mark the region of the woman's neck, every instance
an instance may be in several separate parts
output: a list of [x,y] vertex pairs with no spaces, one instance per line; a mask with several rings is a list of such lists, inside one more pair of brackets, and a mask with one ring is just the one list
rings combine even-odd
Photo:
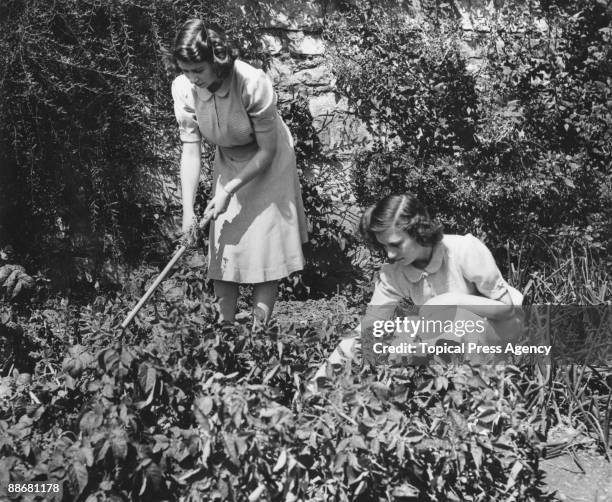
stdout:
[[421,269],[425,269],[431,260],[433,253],[433,246],[422,247],[422,252],[418,258],[411,263],[416,268]]
[[217,80],[216,80],[207,87],[207,90],[212,93],[216,92],[221,86],[223,83],[223,79],[219,79]]

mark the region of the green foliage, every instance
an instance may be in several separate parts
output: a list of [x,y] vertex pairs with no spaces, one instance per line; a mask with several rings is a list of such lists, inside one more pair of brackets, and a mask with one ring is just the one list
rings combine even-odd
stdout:
[[352,262],[358,243],[351,224],[347,221],[350,204],[350,194],[340,180],[343,176],[340,162],[332,155],[326,155],[312,123],[312,118],[306,100],[302,97],[296,97],[282,112],[284,120],[293,134],[297,165],[300,177],[304,205],[309,224],[309,241],[303,247],[307,265],[295,284],[287,287],[289,293],[297,297],[312,296],[335,293],[337,287],[356,280],[360,274]]
[[[64,287],[76,281],[87,284],[118,284],[116,273],[126,260],[132,262],[144,255],[150,260],[162,259],[173,246],[176,235],[176,214],[181,212],[177,190],[179,145],[169,89],[174,74],[168,72],[161,57],[161,49],[170,45],[179,23],[195,15],[224,27],[248,60],[265,67],[269,56],[263,51],[253,21],[260,13],[258,4],[248,5],[241,11],[228,10],[224,2],[191,2],[180,4],[126,0],[106,4],[63,0],[52,5],[40,1],[29,5],[17,1],[2,5],[1,65],[3,77],[0,87],[2,93],[0,135],[4,144],[0,188],[0,228],[3,238],[15,245],[17,252],[34,266],[45,268],[56,287]],[[320,187],[321,178],[304,178],[304,201],[311,225],[311,241],[306,248],[310,267],[290,288],[294,294],[331,292],[353,272],[349,257],[352,240],[336,204]],[[313,163],[332,162],[321,154],[305,102],[295,101],[284,112],[296,139],[298,160],[303,172],[312,173]],[[196,201],[201,207],[207,200],[211,185],[205,176]],[[211,160],[212,150],[205,147],[205,163]]]
[[70,0],[53,4],[14,2],[3,3],[1,44],[2,50],[2,136],[8,148],[7,155],[12,176],[3,188],[15,203],[3,216],[3,231],[11,236],[22,253],[26,249],[44,263],[59,266],[60,274],[75,266],[70,255],[99,259],[117,254],[136,239],[135,231],[151,214],[141,211],[145,194],[136,190],[141,182],[138,168],[146,163],[157,169],[153,146],[167,144],[160,130],[164,118],[155,112],[154,103],[163,83],[151,86],[146,74],[156,67],[156,41],[159,37],[156,25],[146,13],[147,7],[131,2],[119,2],[104,6],[96,2],[76,4]]
[[29,290],[33,289],[35,285],[35,282],[33,278],[26,274],[25,269],[18,265],[7,265],[9,264],[0,267],[0,295],[5,296],[8,298],[14,299]]
[[[142,271],[125,284],[128,299],[98,296],[92,304],[80,306],[56,298],[17,313],[0,302],[0,427],[0,478],[4,483],[36,480],[61,484],[61,495],[71,500],[101,499],[242,500],[258,495],[267,500],[385,500],[399,496],[424,500],[466,500],[482,497],[498,500],[547,500],[539,490],[538,458],[559,455],[565,444],[543,445],[549,428],[557,424],[589,429],[604,449],[609,440],[608,402],[610,391],[609,368],[574,366],[473,368],[466,366],[415,368],[380,367],[374,371],[355,368],[331,376],[330,384],[313,394],[308,384],[313,373],[330,351],[349,318],[344,311],[333,317],[307,327],[273,325],[265,332],[254,331],[248,322],[229,329],[216,326],[217,308],[208,295],[200,258],[194,255],[166,282],[123,337],[116,327],[157,270]],[[551,288],[559,294],[554,302],[600,303],[610,279],[597,265],[580,259],[564,263],[551,261],[552,271],[545,276],[532,276],[529,287],[535,303],[548,300]],[[608,331],[588,335],[607,337]]]
[[456,33],[432,33],[404,24],[400,25],[383,16],[378,25],[371,25],[366,33],[347,26],[348,33],[340,32],[333,41],[341,45],[343,50],[337,54],[334,66],[338,76],[338,85],[351,101],[358,116],[364,120],[378,147],[401,147],[411,152],[415,162],[427,162],[438,155],[452,154],[454,150],[470,148],[474,141],[474,125],[477,118],[474,79],[466,72],[465,64],[458,51]]
[[609,226],[610,177],[612,173],[607,157],[611,141],[610,128],[612,117],[610,86],[612,79],[612,55],[609,50],[612,9],[594,1],[577,7],[569,4],[561,8],[535,8],[529,13],[532,20],[545,19],[548,24],[547,32],[537,31],[535,22],[528,26],[528,37],[511,37],[504,34],[490,46],[489,65],[492,84],[487,98],[494,96],[505,105],[501,110],[503,131],[493,123],[499,116],[499,110],[483,124],[482,151],[469,156],[479,168],[486,156],[502,167],[506,164],[519,174],[533,179],[530,190],[526,190],[523,205],[527,208],[519,218],[531,232],[541,236],[559,252],[576,244],[600,251],[610,247],[612,235]]
[[3,76],[0,88],[2,163],[0,186],[0,231],[5,242],[11,242],[19,254],[40,267],[47,268],[57,287],[67,286],[77,278],[92,284],[103,275],[104,262],[137,258],[143,249],[149,254],[165,250],[159,235],[176,210],[178,138],[169,89],[172,76],[167,73],[161,57],[161,48],[170,44],[179,24],[189,17],[200,16],[226,26],[248,57],[257,52],[253,28],[245,22],[248,12],[242,17],[233,16],[222,2],[186,2],[180,6],[162,1],[123,0],[109,3],[63,0],[55,3],[10,1],[0,6],[0,69]]
[[[521,250],[525,260],[538,267],[546,263],[546,250],[543,241],[561,253],[583,245],[601,253],[611,245],[610,220],[611,175],[609,157],[611,114],[610,8],[594,0],[579,9],[574,4],[543,8],[531,5],[502,9],[499,22],[488,38],[472,41],[485,48],[478,82],[467,69],[452,11],[436,11],[435,22],[413,26],[402,19],[395,21],[371,3],[353,5],[351,24],[341,19],[330,25],[329,36],[338,46],[338,60],[334,67],[339,86],[372,135],[371,145],[357,154],[353,188],[358,202],[365,206],[389,193],[409,191],[417,194],[443,221],[448,232],[486,234],[498,257]],[[538,24],[545,17],[549,30],[542,31]],[[507,26],[522,26],[523,31],[512,33]]]
[[37,480],[60,484],[59,500],[113,499],[150,500],[274,500],[380,500],[403,497],[425,500],[464,500],[484,496],[496,499],[544,500],[538,488],[537,435],[543,424],[515,389],[529,388],[520,372],[463,367],[381,368],[375,372],[338,375],[332,387],[313,394],[307,386],[309,377],[330,348],[338,320],[327,326],[292,329],[273,326],[265,332],[253,333],[249,323],[221,330],[215,326],[217,314],[197,269],[181,269],[151,306],[142,312],[136,326],[120,340],[113,328],[126,309],[116,300],[100,298],[87,307],[73,308],[66,302],[31,311],[24,336],[36,343],[29,355],[35,366],[16,366],[0,380],[0,472],[4,481]]

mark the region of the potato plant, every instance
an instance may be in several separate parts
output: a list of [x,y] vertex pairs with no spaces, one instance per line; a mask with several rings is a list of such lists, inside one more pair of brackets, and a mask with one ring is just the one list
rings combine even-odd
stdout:
[[7,355],[26,340],[30,351],[6,370],[0,382],[0,484],[5,490],[9,482],[58,482],[61,489],[54,500],[270,500],[543,500],[538,487],[538,446],[546,425],[534,408],[528,406],[527,376],[516,368],[473,368],[468,366],[413,368],[353,368],[338,374],[314,393],[308,380],[336,341],[342,318],[316,326],[274,325],[264,331],[253,331],[248,320],[230,329],[216,327],[217,309],[207,294],[202,274],[184,267],[169,281],[123,336],[116,328],[128,308],[127,301],[100,297],[89,306],[73,307],[65,300],[50,300],[47,304],[16,312],[4,306],[2,324],[15,330]]

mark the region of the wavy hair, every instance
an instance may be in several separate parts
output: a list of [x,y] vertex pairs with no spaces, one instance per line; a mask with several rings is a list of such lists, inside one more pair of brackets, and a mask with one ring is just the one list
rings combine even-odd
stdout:
[[359,229],[362,236],[370,247],[379,250],[384,250],[376,238],[376,234],[387,230],[393,227],[404,231],[418,243],[423,246],[434,246],[442,240],[443,234],[443,227],[438,221],[430,217],[428,210],[413,194],[408,193],[401,195],[390,195],[384,198],[377,203],[367,208],[361,218]]
[[188,19],[181,27],[176,36],[172,50],[163,50],[164,56],[171,69],[180,72],[177,62],[196,63],[206,62],[213,65],[218,76],[222,79],[229,74],[238,55],[238,50],[231,45],[226,34],[220,29],[206,25],[201,19]]

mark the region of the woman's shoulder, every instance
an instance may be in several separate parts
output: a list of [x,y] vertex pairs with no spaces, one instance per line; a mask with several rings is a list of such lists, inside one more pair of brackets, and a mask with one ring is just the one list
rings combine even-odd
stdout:
[[375,289],[369,305],[385,305],[391,303],[395,303],[403,298],[410,298],[410,285],[406,279],[404,270],[399,267],[397,263],[384,263],[378,273],[375,283]]
[[448,255],[451,261],[455,263],[463,269],[469,269],[479,273],[484,273],[487,271],[497,270],[494,258],[488,246],[481,240],[469,232],[468,234],[462,235],[445,235],[443,241],[448,251]]
[[263,70],[256,68],[249,64],[240,60],[236,60],[234,63],[234,77],[243,96],[250,96],[255,94],[268,93],[272,92],[272,84],[268,76]]
[[410,282],[408,278],[409,274],[407,267],[400,262],[393,263],[384,263],[378,273],[379,278],[390,285],[391,285],[396,289],[405,292],[409,286]]
[[184,74],[181,74],[174,79],[171,86],[172,94],[175,99],[181,95],[186,96],[188,92],[192,92],[194,86]]
[[442,245],[445,247],[447,256],[453,261],[459,263],[469,262],[473,260],[475,256],[479,256],[483,252],[483,248],[487,249],[485,244],[471,233],[464,234],[466,235],[448,234],[444,234],[442,241]]
[[265,75],[264,71],[253,66],[237,58],[234,63],[234,73],[240,80],[245,81],[251,81],[260,79],[261,77]]
[[478,243],[482,244],[482,241],[481,241],[471,233],[468,233],[464,235],[452,234],[444,234],[442,242],[447,248],[452,249],[468,249]]
[[234,75],[233,79],[234,83],[232,86],[240,96],[243,104],[251,117],[255,116],[273,118],[276,101],[276,95],[271,80],[263,70],[254,67],[237,59],[234,63]]

